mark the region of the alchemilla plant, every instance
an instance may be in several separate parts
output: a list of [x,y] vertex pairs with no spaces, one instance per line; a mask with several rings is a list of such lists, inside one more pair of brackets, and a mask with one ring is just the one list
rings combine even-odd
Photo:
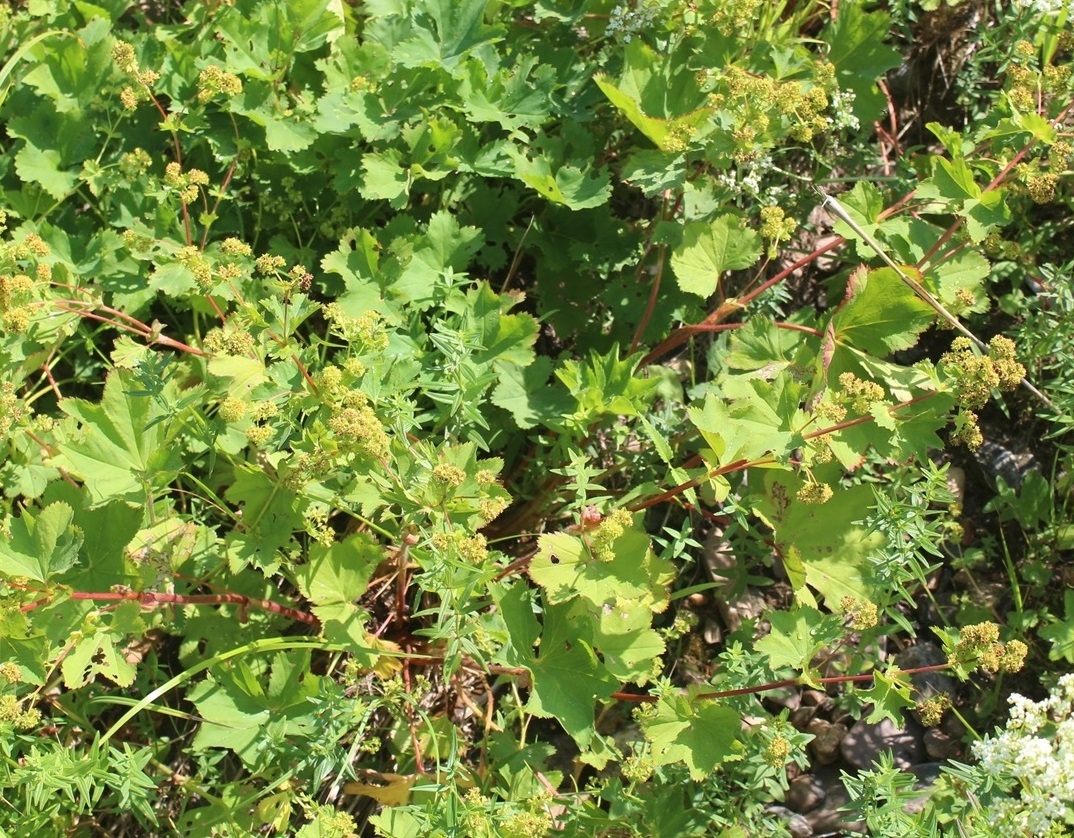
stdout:
[[[381,836],[741,835],[786,833],[789,780],[814,767],[817,732],[791,710],[807,689],[846,722],[943,725],[966,744],[966,763],[950,761],[924,808],[908,808],[913,779],[884,754],[845,782],[872,834],[1042,834],[1064,828],[1069,675],[1049,697],[1017,698],[1006,729],[985,737],[1010,691],[1056,678],[1073,662],[1069,585],[1069,366],[1064,236],[1071,210],[1071,35],[1036,6],[968,3],[991,22],[961,72],[995,78],[932,120],[891,90],[916,45],[959,4],[382,0],[359,5],[324,1],[30,2],[0,9],[0,106],[9,143],[0,151],[0,832],[54,834]],[[988,472],[959,492],[954,474],[1019,441],[1018,427],[1055,466],[1008,482]],[[915,644],[939,650],[937,662],[910,666],[897,653]],[[939,671],[946,690],[925,690],[919,677]],[[928,139],[902,147],[902,121]]]

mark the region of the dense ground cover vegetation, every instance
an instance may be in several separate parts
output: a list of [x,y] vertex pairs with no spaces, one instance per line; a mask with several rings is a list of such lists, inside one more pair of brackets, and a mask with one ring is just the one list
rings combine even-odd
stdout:
[[[789,774],[810,768],[812,735],[794,724],[791,699],[810,689],[854,719],[956,723],[966,749],[935,778],[928,802],[907,808],[915,778],[886,758],[845,778],[856,817],[875,835],[1037,835],[1070,827],[1074,639],[1070,435],[1074,385],[1071,9],[1058,2],[663,0],[292,0],[156,2],[34,0],[1,8],[0,477],[0,830],[15,834],[659,836],[780,834]],[[940,660],[910,666],[899,652],[930,643]]]

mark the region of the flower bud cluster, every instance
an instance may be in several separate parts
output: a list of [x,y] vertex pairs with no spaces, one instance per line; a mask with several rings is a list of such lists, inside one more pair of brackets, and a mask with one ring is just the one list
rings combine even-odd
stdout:
[[599,560],[607,562],[613,560],[615,556],[613,548],[613,543],[627,531],[632,525],[632,517],[628,510],[617,508],[605,517],[592,533],[590,537],[590,542],[593,553]]
[[[0,274],[0,326],[6,333],[21,334],[28,330],[33,319],[33,306],[41,283],[47,283],[52,277],[52,265],[38,260],[50,255],[50,249],[38,235],[32,233],[17,242],[6,242],[0,245],[0,265],[12,270],[11,274]],[[0,233],[6,226],[6,214],[0,212]]]
[[1022,667],[1029,648],[1022,642],[1014,639],[1005,644],[999,642],[999,629],[996,624],[987,622],[965,626],[961,629],[958,640],[950,656],[950,662],[957,667],[971,670],[978,667],[989,673],[1006,672],[1018,672]]
[[867,601],[860,601],[852,596],[842,597],[841,604],[845,615],[850,621],[850,627],[856,631],[865,631],[874,627],[878,624],[878,609],[875,603]]
[[388,457],[390,440],[380,420],[369,405],[365,394],[357,390],[346,390],[332,410],[328,425],[343,452],[354,453],[375,459],[384,459]]
[[763,207],[760,212],[761,220],[760,232],[763,238],[769,241],[768,256],[773,259],[778,253],[778,243],[789,239],[797,227],[797,222],[792,218],[786,216],[784,210],[777,205]]
[[140,70],[134,49],[129,43],[118,41],[113,45],[112,52],[113,60],[120,71],[135,82],[135,86],[125,86],[120,93],[120,99],[124,108],[129,111],[135,110],[140,102],[150,100],[152,96],[152,86],[160,79],[160,74],[151,70]]
[[241,94],[243,87],[239,77],[214,65],[210,65],[199,73],[197,98],[199,102],[204,103],[221,94],[228,96],[235,96]]
[[989,342],[987,356],[978,354],[973,343],[967,337],[957,337],[952,341],[951,350],[942,356],[941,363],[945,372],[954,378],[952,389],[958,398],[960,408],[951,437],[952,442],[965,445],[973,451],[983,443],[983,437],[978,427],[976,410],[986,405],[994,388],[1006,391],[1016,388],[1026,374],[1026,370],[1015,358],[1016,345],[1008,338],[997,335]]
[[34,728],[40,721],[40,712],[34,708],[23,710],[17,698],[12,695],[2,695],[0,699],[0,722],[10,723],[16,730],[26,730]]
[[941,692],[917,704],[918,714],[922,723],[926,727],[934,727],[941,722],[944,714],[952,705],[951,697]]
[[820,505],[826,503],[833,495],[833,489],[828,484],[811,480],[807,480],[799,489],[796,495],[798,502],[809,505]]
[[209,176],[201,169],[191,168],[184,173],[179,163],[171,162],[166,165],[163,182],[167,186],[177,190],[181,201],[185,206],[196,201],[200,193],[200,188],[209,185]]

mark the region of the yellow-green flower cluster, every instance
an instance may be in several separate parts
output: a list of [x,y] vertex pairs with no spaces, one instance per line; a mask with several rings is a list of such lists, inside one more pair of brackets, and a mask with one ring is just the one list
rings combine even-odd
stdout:
[[0,310],[3,314],[3,323],[5,331],[13,333],[24,333],[28,328],[31,320],[32,310],[29,304],[36,286],[35,281],[25,274],[16,274],[12,276],[6,275],[0,275]]
[[211,330],[204,336],[203,345],[205,350],[212,354],[225,355],[246,356],[252,353],[256,345],[254,337],[247,331],[229,325],[223,328],[218,327]]
[[763,752],[763,757],[766,763],[775,768],[782,768],[786,765],[791,752],[791,744],[789,740],[782,736],[775,736],[767,745]]
[[330,547],[336,540],[335,530],[329,525],[327,511],[322,507],[309,507],[304,514],[304,520],[305,530],[315,541],[323,546]]
[[286,263],[283,257],[270,254],[263,254],[256,259],[255,266],[257,272],[263,275],[267,275],[275,273],[283,269]]
[[478,503],[478,513],[486,524],[494,520],[507,509],[510,502],[507,497],[499,496],[482,498]]
[[23,709],[20,702],[14,695],[7,694],[0,696],[0,722],[10,723],[16,730],[27,730],[36,727],[41,719],[41,713],[35,708]]
[[869,412],[872,404],[883,401],[885,397],[885,392],[882,386],[874,382],[861,379],[851,372],[844,372],[838,377],[842,389],[838,395],[839,401],[850,406],[855,413],[864,414]]
[[590,541],[592,550],[595,556],[602,561],[610,561],[614,559],[613,543],[632,525],[632,517],[629,511],[620,508],[615,510],[599,524],[593,532]]
[[210,262],[198,248],[193,246],[185,246],[176,253],[176,261],[190,271],[197,285],[201,288],[207,290],[214,285],[213,271]]
[[323,308],[324,315],[338,334],[360,351],[381,352],[387,348],[389,340],[385,324],[381,315],[375,311],[367,311],[356,317],[348,316],[337,303],[330,303]]
[[718,3],[715,9],[709,16],[709,24],[717,30],[723,32],[737,32],[750,25],[755,21],[761,0],[735,0],[735,2],[728,2]]
[[651,755],[644,753],[632,753],[620,763],[620,772],[627,781],[635,783],[643,783],[649,780],[656,768]]
[[934,727],[941,722],[944,714],[952,705],[951,698],[945,693],[941,692],[917,704],[917,712],[924,727]]
[[878,610],[876,604],[868,601],[861,602],[852,596],[842,597],[841,604],[845,615],[850,621],[850,627],[856,631],[865,631],[876,626],[878,622]]
[[796,494],[797,500],[801,503],[809,505],[819,505],[827,502],[833,495],[833,490],[828,484],[810,480],[803,483]]
[[1011,390],[1017,386],[1025,375],[1025,368],[1015,360],[1015,345],[1010,339],[996,335],[989,343],[989,352],[987,356],[977,354],[974,350],[974,344],[967,337],[958,337],[953,340],[950,351],[943,356],[941,360],[947,370],[953,373],[955,380],[953,390],[957,395],[961,406],[970,410],[974,410],[984,406],[990,398],[993,389]]
[[232,423],[237,422],[245,417],[249,409],[249,403],[242,399],[235,396],[228,396],[220,403],[219,410],[219,415],[225,422]]
[[164,184],[178,190],[180,201],[185,205],[192,203],[197,199],[200,193],[200,188],[208,185],[210,179],[204,171],[194,168],[183,172],[179,163],[171,162],[165,167]]
[[159,73],[151,70],[140,70],[133,46],[125,42],[117,41],[112,47],[112,57],[119,70],[136,82],[136,87],[126,86],[121,90],[120,99],[125,109],[133,111],[141,101],[147,101],[152,97],[151,88],[160,77]]
[[204,103],[222,93],[228,96],[235,96],[242,92],[242,83],[239,77],[216,66],[212,65],[199,72],[198,85],[199,89],[197,96],[199,102]]
[[760,210],[761,221],[760,232],[763,238],[769,242],[768,254],[770,258],[774,258],[778,252],[777,245],[782,241],[789,239],[797,227],[797,222],[792,218],[786,216],[784,210],[778,206],[766,206]]
[[14,384],[8,381],[0,381],[0,439],[7,439],[12,429],[24,420],[28,414],[28,410],[16,394]]
[[146,173],[152,165],[152,159],[146,150],[141,148],[137,148],[120,156],[118,163],[119,170],[127,180],[132,180]]
[[1012,640],[1005,644],[999,642],[999,629],[996,624],[988,622],[964,626],[959,634],[959,638],[951,655],[951,663],[960,667],[970,669],[978,666],[987,672],[1017,672],[1022,668],[1028,649],[1022,641]]
[[466,473],[461,467],[446,463],[438,463],[433,469],[433,481],[444,486],[457,487],[462,485],[466,479]]
[[334,408],[327,424],[339,443],[342,450],[360,454],[377,459],[387,458],[389,451],[389,439],[379,419],[369,405],[366,396],[359,391],[351,390],[343,394],[340,405]]

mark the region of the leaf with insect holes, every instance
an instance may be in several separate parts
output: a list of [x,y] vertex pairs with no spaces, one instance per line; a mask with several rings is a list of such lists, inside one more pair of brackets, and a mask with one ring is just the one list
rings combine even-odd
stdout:
[[662,610],[668,599],[667,586],[675,575],[670,563],[656,556],[645,533],[631,528],[612,544],[612,559],[605,562],[593,555],[585,539],[565,533],[546,534],[538,540],[538,553],[530,563],[530,576],[544,591],[549,602],[562,603],[578,596],[599,605],[616,598],[642,601],[653,611]]
[[63,660],[61,666],[65,686],[69,689],[77,689],[92,681],[97,675],[101,675],[121,687],[127,687],[133,683],[136,672],[136,665],[129,660],[124,647],[132,637],[142,636],[146,629],[145,621],[141,617],[141,605],[137,602],[122,602],[106,618],[95,624],[92,631],[81,633]]

